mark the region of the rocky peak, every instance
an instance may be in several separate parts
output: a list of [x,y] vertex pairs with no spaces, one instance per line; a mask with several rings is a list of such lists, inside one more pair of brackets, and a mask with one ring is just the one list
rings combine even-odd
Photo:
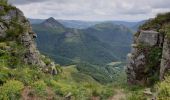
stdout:
[[54,19],[56,18],[51,17],[49,18],[45,21],[53,22],[57,21]]
[[47,19],[42,23],[45,27],[56,28],[64,28],[64,26],[59,22],[52,17],[51,17]]

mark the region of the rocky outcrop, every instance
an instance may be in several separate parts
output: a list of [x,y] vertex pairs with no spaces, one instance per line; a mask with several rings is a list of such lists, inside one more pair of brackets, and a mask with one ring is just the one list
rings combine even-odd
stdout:
[[138,36],[135,36],[134,45],[133,43],[132,48],[133,48],[131,54],[128,54],[128,63],[127,68],[128,82],[131,84],[142,84],[140,85],[148,84],[152,81],[156,79],[154,79],[158,74],[159,76],[160,62],[160,58],[159,58],[161,54],[163,41],[163,35],[160,33],[156,31],[152,30],[140,30],[138,34]]
[[[4,12],[2,13],[0,13],[0,42],[8,44],[9,42],[14,44],[16,45],[9,46],[9,47],[8,51],[4,51],[9,53],[9,56],[12,56],[19,57],[15,59],[19,59],[21,61],[18,63],[23,64],[34,65],[39,67],[43,70],[44,69],[52,69],[50,73],[53,72],[52,74],[57,74],[57,69],[56,71],[54,62],[50,61],[48,61],[54,65],[45,64],[46,57],[42,58],[42,56],[37,49],[35,42],[35,38],[38,36],[32,30],[32,28],[29,22],[25,17],[23,13],[18,9],[10,5],[6,4],[4,7],[4,5],[0,5],[0,12]],[[23,50],[20,50],[19,46],[23,48]],[[10,57],[11,59],[13,58],[11,57]]]
[[165,37],[163,46],[163,50],[161,62],[160,71],[160,80],[163,80],[165,75],[165,73],[169,72],[170,68],[170,40],[166,37]]
[[132,45],[132,50],[130,54],[128,54],[127,61],[127,71],[126,69],[127,75],[127,80],[129,84],[138,84],[145,85],[152,84],[158,80],[163,80],[167,72],[168,73],[169,73],[170,67],[170,34],[169,36],[170,30],[170,23],[169,25],[170,19],[170,13],[165,13],[167,14],[162,14],[158,15],[155,19],[152,19],[150,20],[140,27],[139,31],[134,35],[134,41]]
[[137,44],[145,44],[151,46],[157,45],[158,39],[158,37],[159,33],[155,31],[152,30],[146,31],[141,30],[140,33],[140,34],[137,39]]
[[0,24],[0,38],[5,38],[6,37],[6,33],[4,32],[8,29],[7,28],[1,21]]

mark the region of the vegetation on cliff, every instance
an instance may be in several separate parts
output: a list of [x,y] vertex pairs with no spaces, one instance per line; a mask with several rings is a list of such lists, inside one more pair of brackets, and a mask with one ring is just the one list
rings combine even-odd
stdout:
[[54,65],[50,59],[40,54],[36,48],[34,41],[34,39],[36,36],[34,32],[32,32],[30,25],[26,18],[23,15],[21,11],[16,8],[9,5],[4,0],[0,0],[0,11],[4,12],[0,16],[0,100],[11,100],[26,99],[26,98],[31,100],[34,99],[39,100],[44,99],[63,100],[67,99],[78,100],[86,100],[95,97],[105,100],[114,94],[114,91],[111,85],[102,85],[96,81],[90,76],[82,73],[77,70],[74,66],[64,67],[62,68],[58,65]]
[[[141,26],[140,25],[139,31],[135,34],[135,38],[133,46],[133,51],[129,57],[129,61],[127,73],[129,77],[128,78],[128,82],[131,84],[141,84],[145,86],[148,86],[152,89],[144,93],[151,95],[154,100],[168,100],[170,99],[169,90],[170,92],[169,83],[169,57],[170,59],[169,52],[169,48],[170,34],[169,36],[170,30],[170,13],[168,12],[169,13],[158,14],[156,18],[148,20],[146,23]],[[142,97],[147,97],[143,95],[142,91],[138,91],[137,89],[137,95],[130,98],[133,100],[146,100]]]

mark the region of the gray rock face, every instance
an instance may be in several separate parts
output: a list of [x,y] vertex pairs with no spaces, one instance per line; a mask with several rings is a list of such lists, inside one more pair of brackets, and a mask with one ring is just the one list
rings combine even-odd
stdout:
[[[27,19],[26,19],[21,11],[16,11],[20,13],[16,13],[18,14],[17,16],[19,20],[20,18],[19,22],[25,27],[27,28],[23,31],[25,32],[20,36],[21,43],[26,47],[24,48],[27,48],[25,55],[23,60],[24,60],[25,63],[33,65],[37,65],[43,67],[45,67],[45,63],[41,60],[39,51],[38,51],[35,43],[34,38],[36,38],[36,33],[33,32],[31,27]],[[12,12],[11,14],[13,15]]]
[[168,38],[166,37],[164,41],[163,48],[162,58],[161,61],[160,74],[160,80],[163,80],[164,76],[166,73],[167,72],[169,72],[170,68],[170,42]]
[[159,33],[155,31],[150,30],[152,31],[148,30],[150,31],[143,31],[143,29],[140,33],[140,34],[137,41],[139,43],[145,44],[151,46],[153,46],[157,44],[158,40],[158,35]]
[[26,33],[22,35],[21,38],[21,43],[27,48],[24,59],[25,63],[34,65],[38,65],[44,67],[45,63],[44,65],[40,58],[40,54],[38,50],[36,49],[36,45],[35,45],[33,37],[28,33]]
[[[45,67],[46,66],[44,62],[41,60],[39,51],[37,50],[36,45],[34,39],[35,37],[36,39],[36,33],[33,32],[31,26],[29,22],[25,17],[23,13],[18,9],[16,8],[17,9],[12,9],[5,13],[7,14],[0,16],[1,21],[0,22],[0,39],[4,38],[8,38],[6,36],[6,34],[7,36],[6,31],[11,29],[15,29],[16,26],[15,25],[13,26],[12,27],[11,22],[18,23],[16,24],[23,27],[22,31],[23,29],[22,33],[17,33],[20,35],[16,38],[17,37],[13,38],[12,37],[13,41],[17,41],[19,40],[22,45],[23,45],[25,49],[25,53],[22,58],[23,58],[23,62],[27,63],[25,64],[36,65],[41,67]],[[4,8],[4,7],[0,6],[0,11],[5,9]]]
[[[148,54],[150,54],[152,52],[150,48],[161,48],[163,43],[163,37],[161,33],[151,30],[145,30],[147,31],[141,30],[139,35],[134,38],[134,44],[132,44],[132,49],[131,54],[128,55],[127,60],[127,71],[126,69],[127,75],[127,80],[129,84],[139,84],[143,85],[148,83],[150,73],[146,70],[148,70],[148,66],[150,63],[148,58]],[[160,63],[159,62],[159,61],[154,63]],[[140,45],[143,45],[141,48]],[[158,67],[160,67],[159,64]],[[169,54],[168,56],[170,57]],[[167,52],[166,50],[165,52]],[[156,65],[155,67],[157,67]],[[163,68],[162,70],[164,70]]]
[[3,11],[4,9],[4,7],[2,6],[0,6],[0,11]]
[[1,21],[0,24],[0,39],[7,37],[6,36],[6,32],[4,32],[8,29],[7,28]]
[[7,11],[9,12],[3,16],[0,16],[2,17],[0,18],[6,22],[10,22],[13,18],[17,16],[17,11],[15,10],[9,10],[11,11]]

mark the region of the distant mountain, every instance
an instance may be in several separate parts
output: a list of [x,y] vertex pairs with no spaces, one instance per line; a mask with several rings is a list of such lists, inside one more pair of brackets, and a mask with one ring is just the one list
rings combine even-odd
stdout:
[[[93,21],[87,21],[73,20],[62,20],[58,19],[57,21],[59,22],[66,27],[69,28],[83,29],[93,26],[98,23],[99,23],[101,22]],[[45,19],[30,19],[28,20],[32,23],[30,24],[39,24],[45,21]]]
[[86,21],[72,20],[57,20],[66,27],[71,28],[83,29],[88,28],[97,24],[101,22],[93,21]]
[[[68,28],[85,29],[93,26],[97,24],[108,22],[106,23],[112,23],[118,25],[122,25],[127,27],[132,30],[136,31],[140,25],[144,24],[145,20],[141,21],[132,22],[124,21],[88,21],[74,20],[62,20],[58,19],[57,21],[61,23],[63,25]],[[43,22],[44,21],[46,20],[44,19],[30,19],[28,20],[32,23],[30,24],[39,24]]]
[[64,28],[64,26],[59,22],[52,17],[50,17],[50,18],[41,23],[41,24],[47,28],[55,28],[53,29],[58,28]]
[[33,19],[29,18],[28,20],[32,23],[30,24],[39,24],[43,22],[45,20],[43,19]]
[[[33,25],[33,28],[36,33],[38,33],[39,37],[37,40],[38,46],[42,51],[46,50],[46,51],[50,52],[55,55],[74,60],[75,58],[79,58],[79,60],[83,59],[83,61],[85,61],[93,63],[100,62],[101,64],[105,64],[114,61],[120,60],[124,60],[126,56],[125,55],[130,51],[129,47],[131,43],[132,37],[132,35],[130,31],[127,27],[120,25],[116,25],[112,23],[107,22],[105,23],[101,23],[89,28],[85,29],[79,29],[67,28],[65,27],[56,20],[54,18],[50,18],[39,24]],[[99,56],[100,53],[101,55],[101,51],[105,57],[109,60],[105,62],[105,60],[103,56]],[[92,60],[89,61],[89,57],[87,56],[92,56],[91,59],[95,57],[97,57],[96,59]],[[69,55],[65,55],[66,52]],[[81,52],[84,51],[84,54]],[[92,50],[94,47],[94,51]],[[66,48],[68,47],[69,49]],[[88,50],[86,49],[89,48]],[[95,53],[98,52],[97,54]]]
[[137,24],[139,23],[137,22],[133,22],[121,21],[109,21],[107,22],[111,22],[118,25],[123,25],[129,28],[130,28],[136,25]]
[[[53,18],[50,18],[39,24],[33,24],[33,30],[38,34],[37,43],[39,50],[43,53],[51,57],[58,63],[62,65],[68,65],[75,64],[77,65],[79,70],[83,69],[87,69],[82,71],[85,73],[87,72],[91,75],[92,71],[89,72],[89,69],[98,70],[98,72],[94,73],[92,73],[96,75],[92,75],[95,79],[100,80],[103,75],[100,75],[105,73],[107,75],[104,77],[110,77],[106,69],[105,68],[108,63],[119,61],[123,61],[126,59],[126,55],[130,52],[130,45],[132,41],[132,34],[130,30],[126,27],[122,25],[116,25],[112,23],[109,22],[97,24],[91,27],[84,29],[68,28],[64,26],[58,21]],[[107,81],[109,80],[104,80]]]

